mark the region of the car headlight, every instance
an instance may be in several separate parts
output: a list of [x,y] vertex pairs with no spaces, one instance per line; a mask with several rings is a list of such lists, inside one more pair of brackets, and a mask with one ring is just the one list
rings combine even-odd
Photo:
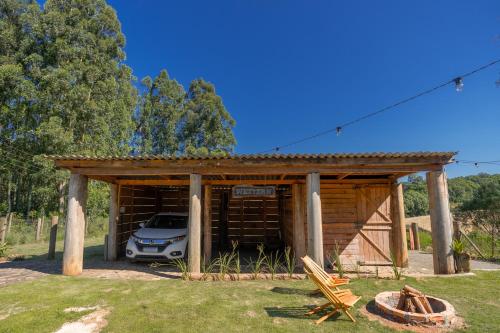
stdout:
[[140,239],[137,237],[133,235],[131,235],[130,238],[131,240],[137,243],[140,243]]
[[168,241],[170,241],[172,243],[184,240],[186,236],[187,235],[184,235],[180,236],[173,238],[168,239]]

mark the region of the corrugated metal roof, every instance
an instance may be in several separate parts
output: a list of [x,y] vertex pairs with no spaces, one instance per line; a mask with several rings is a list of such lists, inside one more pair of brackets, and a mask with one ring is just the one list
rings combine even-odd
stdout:
[[45,157],[52,160],[66,160],[79,161],[83,160],[94,161],[119,161],[134,160],[138,161],[143,160],[265,160],[288,159],[324,159],[379,158],[393,159],[398,158],[439,158],[451,160],[458,152],[383,152],[361,153],[330,153],[308,154],[237,154],[226,156],[179,156],[163,155],[107,156],[66,155],[50,155]]

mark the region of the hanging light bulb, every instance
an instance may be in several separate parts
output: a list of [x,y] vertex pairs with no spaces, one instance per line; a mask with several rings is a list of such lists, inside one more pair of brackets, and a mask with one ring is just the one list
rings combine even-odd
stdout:
[[463,84],[463,79],[462,77],[458,77],[454,79],[455,87],[456,91],[459,92],[463,91],[464,83]]
[[337,128],[336,126],[336,135],[339,136],[342,130],[342,127],[338,126]]

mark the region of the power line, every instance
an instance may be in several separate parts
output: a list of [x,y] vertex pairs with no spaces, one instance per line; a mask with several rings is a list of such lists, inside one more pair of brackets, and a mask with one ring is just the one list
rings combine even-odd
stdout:
[[377,115],[383,113],[428,94],[451,84],[455,85],[457,91],[461,91],[463,88],[463,78],[468,77],[486,69],[500,62],[500,58],[482,66],[477,68],[438,85],[420,92],[410,97],[398,101],[388,106],[346,122],[337,126],[297,140],[260,152],[258,154],[268,153],[273,151],[277,152],[285,148],[305,142],[330,133],[335,132],[339,135],[345,128],[352,125]]

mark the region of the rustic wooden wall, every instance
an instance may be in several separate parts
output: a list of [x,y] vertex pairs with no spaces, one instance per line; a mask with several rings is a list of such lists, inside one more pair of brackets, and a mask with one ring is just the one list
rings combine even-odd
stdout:
[[376,264],[388,264],[390,260],[390,245],[392,224],[390,214],[390,185],[321,184],[321,191],[324,243],[324,255],[331,255],[336,245],[338,246],[345,264],[355,265],[357,261],[367,265]]
[[[358,260],[362,264],[388,264],[390,260],[391,228],[390,185],[321,184],[321,196],[325,255],[331,254],[336,244],[339,246],[344,263],[354,265]],[[226,246],[230,247],[232,241],[238,241],[241,247],[255,248],[258,243],[265,243],[267,248],[276,248],[284,244],[293,246],[293,221],[292,200],[289,187],[279,188],[277,198],[262,198],[240,199],[231,198],[230,187],[213,187],[212,196],[212,243],[217,250],[220,245],[221,220],[227,219],[227,230],[228,242]],[[189,188],[185,186],[175,187],[133,186],[120,186],[120,207],[126,211],[120,215],[117,231],[118,254],[123,255],[126,243],[131,234],[139,227],[139,223],[145,222],[157,212],[188,212],[189,200]],[[225,195],[228,201],[228,211],[223,210],[223,199]],[[308,233],[306,224],[303,232]]]

